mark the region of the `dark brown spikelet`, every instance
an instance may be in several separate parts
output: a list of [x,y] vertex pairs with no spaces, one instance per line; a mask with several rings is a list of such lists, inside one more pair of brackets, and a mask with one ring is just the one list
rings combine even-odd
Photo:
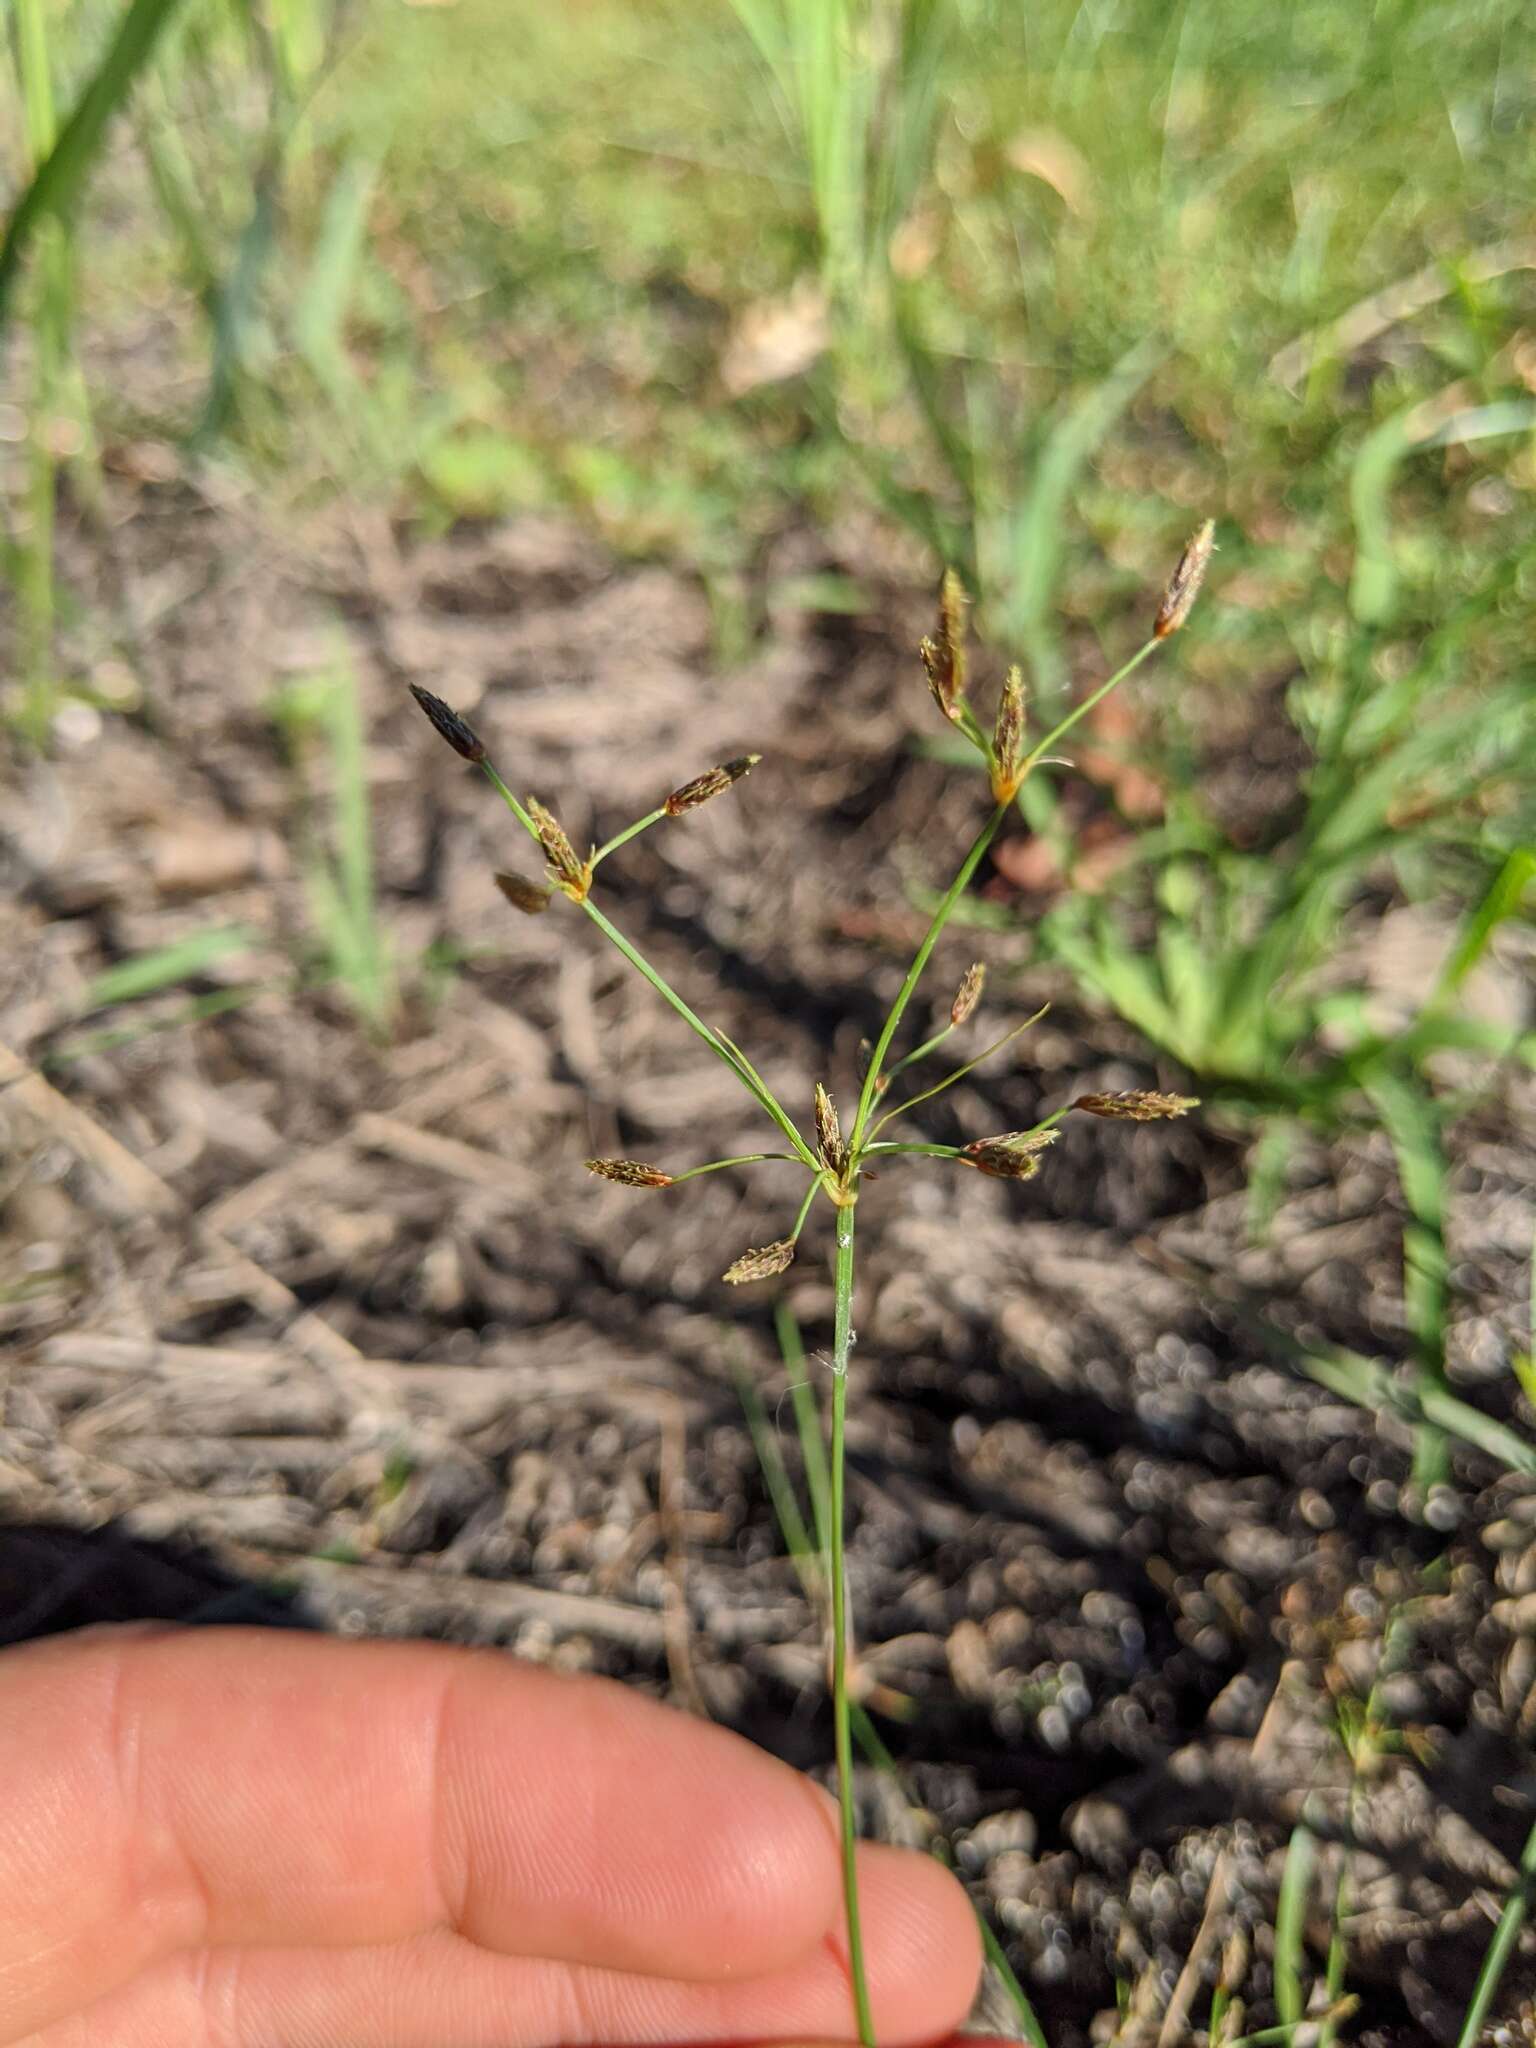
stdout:
[[739,1285],[774,1276],[785,1271],[793,1261],[796,1248],[794,1240],[784,1240],[762,1247],[749,1249],[730,1266],[722,1276],[726,1284]]
[[437,733],[465,760],[478,764],[486,760],[486,749],[471,727],[443,700],[412,683],[411,693]]
[[1033,1178],[1040,1168],[1040,1154],[1057,1140],[1058,1133],[1053,1127],[1042,1130],[1006,1133],[969,1143],[963,1150],[963,1159],[991,1177],[1022,1180]]
[[954,570],[948,570],[941,584],[938,622],[935,634],[920,643],[919,651],[934,698],[942,714],[954,723],[960,720],[959,706],[966,689],[965,625],[966,596],[962,585]]
[[818,1150],[823,1163],[830,1172],[840,1177],[847,1167],[847,1150],[842,1137],[835,1102],[822,1083],[815,1084],[814,1111]]
[[583,901],[590,889],[592,868],[590,861],[584,864],[579,861],[566,834],[553,814],[531,795],[527,800],[526,808],[537,829],[540,844],[544,851],[552,880],[574,901]]
[[1160,640],[1171,635],[1184,625],[1196,600],[1214,548],[1215,521],[1207,519],[1187,543],[1167,585],[1154,622],[1153,637]]
[[673,1185],[673,1176],[660,1169],[644,1163],[625,1159],[590,1159],[585,1162],[587,1170],[595,1175],[625,1186],[643,1188],[664,1188]]
[[986,972],[984,964],[975,962],[968,970],[952,1003],[950,1015],[952,1026],[958,1027],[964,1024],[976,1010],[984,991]]
[[1110,1094],[1092,1094],[1077,1098],[1071,1106],[1102,1118],[1143,1122],[1181,1117],[1199,1104],[1199,1099],[1155,1091],[1126,1091]]
[[1025,717],[1025,700],[1022,673],[1016,666],[1008,671],[1003,688],[994,732],[992,785],[994,795],[999,802],[1009,801],[1017,792],[1021,779]]
[[505,898],[514,908],[527,915],[539,915],[547,909],[552,896],[550,890],[519,876],[505,872],[496,872],[495,883]]
[[754,753],[714,767],[675,790],[666,798],[664,808],[669,816],[677,816],[696,808],[725,792],[748,773],[762,758]]

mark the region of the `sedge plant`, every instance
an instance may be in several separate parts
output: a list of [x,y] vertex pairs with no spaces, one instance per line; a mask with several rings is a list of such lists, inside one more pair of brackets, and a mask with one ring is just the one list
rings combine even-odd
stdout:
[[897,1127],[907,1113],[952,1086],[1029,1026],[1027,1022],[892,1106],[886,1096],[891,1081],[937,1053],[974,1016],[986,979],[980,963],[965,975],[943,1028],[905,1053],[896,1053],[897,1038],[931,955],[1028,778],[1069,730],[1185,624],[1213,550],[1213,525],[1206,521],[1184,549],[1157,610],[1151,633],[1129,660],[1032,742],[1021,673],[1010,669],[989,730],[979,718],[968,693],[963,594],[957,577],[945,576],[936,631],[920,650],[934,702],[978,757],[989,792],[987,814],[936,908],[876,1039],[864,1058],[856,1106],[846,1125],[826,1084],[814,1082],[810,1120],[798,1123],[742,1048],[698,1014],[593,899],[602,866],[642,833],[676,820],[730,790],[761,758],[750,754],[704,771],[604,843],[580,855],[556,816],[537,796],[518,797],[496,769],[481,738],[449,704],[413,685],[413,695],[440,737],[484,775],[543,856],[543,879],[516,872],[497,873],[496,884],[513,907],[527,915],[543,915],[561,898],[578,908],[731,1072],[774,1131],[770,1149],[711,1160],[676,1172],[626,1157],[588,1160],[590,1172],[636,1190],[668,1190],[706,1175],[774,1160],[794,1166],[805,1178],[799,1206],[784,1236],[743,1252],[721,1276],[731,1286],[768,1280],[788,1270],[812,1215],[825,1202],[833,1223],[835,1292],[823,1569],[828,1595],[831,1682],[849,1968],[859,2039],[874,2048],[855,1870],[856,1835],[845,1535],[846,1424],[849,1366],[854,1343],[855,1225],[869,1170],[920,1157],[1011,1182],[1032,1179],[1068,1113],[1139,1122],[1178,1117],[1195,1105],[1192,1098],[1152,1091],[1078,1095],[1031,1127],[955,1145],[906,1138]]

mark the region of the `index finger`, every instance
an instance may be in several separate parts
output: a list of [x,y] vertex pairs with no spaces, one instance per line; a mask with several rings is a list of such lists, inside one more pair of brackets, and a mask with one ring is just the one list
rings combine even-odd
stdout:
[[354,1642],[245,1628],[62,1639],[7,1653],[0,1697],[0,1781],[7,1786],[8,1826],[0,1850],[0,2039],[13,2039],[104,1994],[159,1958],[193,1946],[382,1944],[446,1926],[496,1954],[537,1956],[696,1981],[765,1973],[791,1963],[829,1931],[838,1903],[835,1832],[825,1796],[798,1774],[725,1731],[684,1717],[608,1681],[568,1678],[497,1655],[426,1644]]

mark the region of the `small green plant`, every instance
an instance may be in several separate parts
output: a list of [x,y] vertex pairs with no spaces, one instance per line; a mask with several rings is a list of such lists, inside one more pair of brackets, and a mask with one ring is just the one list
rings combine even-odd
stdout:
[[[1393,1146],[1402,1193],[1404,1290],[1421,1387],[1443,1392],[1448,1291],[1444,1228],[1449,1172],[1443,1133],[1463,1102],[1435,1085],[1435,1061],[1448,1051],[1536,1059],[1536,1038],[1467,1014],[1463,988],[1502,924],[1522,914],[1536,876],[1536,851],[1518,840],[1536,706],[1527,675],[1487,686],[1468,657],[1468,636],[1511,586],[1512,564],[1440,622],[1410,657],[1398,644],[1394,674],[1382,675],[1383,634],[1392,611],[1390,555],[1362,507],[1375,496],[1356,487],[1357,552],[1347,625],[1331,658],[1291,693],[1288,709],[1308,758],[1295,809],[1243,847],[1213,817],[1194,774],[1172,789],[1164,825],[1138,835],[1122,878],[1103,895],[1073,890],[1071,850],[1057,838],[1068,891],[1037,923],[1038,946],[1195,1078],[1205,1097],[1257,1136],[1250,1188],[1250,1219],[1262,1230],[1279,1198],[1288,1157],[1301,1135],[1381,1130]],[[1344,948],[1345,919],[1382,874],[1439,893],[1483,877],[1418,1013],[1395,1031],[1373,1027],[1361,975]],[[1415,1478],[1424,1489],[1445,1477],[1444,1436],[1426,1421],[1416,1435]],[[1405,429],[1394,420],[1392,446],[1402,451]]]
[[495,878],[506,899],[523,914],[542,915],[559,896],[576,905],[732,1073],[778,1135],[776,1149],[713,1160],[676,1172],[629,1158],[588,1160],[593,1174],[625,1187],[662,1190],[723,1170],[770,1161],[787,1164],[805,1176],[804,1192],[785,1236],[741,1253],[721,1276],[734,1286],[772,1278],[788,1269],[813,1210],[824,1199],[835,1223],[835,1293],[831,1407],[826,1464],[824,1581],[828,1588],[834,1728],[850,1968],[859,2039],[872,2048],[873,2031],[865,1976],[856,1877],[848,1616],[844,1559],[846,1419],[849,1365],[854,1342],[855,1222],[867,1170],[908,1157],[933,1158],[1004,1180],[1023,1181],[1035,1176],[1063,1118],[1075,1111],[1113,1120],[1148,1121],[1180,1116],[1195,1104],[1188,1097],[1151,1091],[1078,1095],[1033,1126],[955,1146],[886,1135],[907,1112],[950,1087],[1029,1025],[1020,1026],[931,1085],[887,1107],[887,1086],[966,1027],[980,1002],[985,974],[979,964],[966,975],[942,1029],[904,1055],[893,1057],[894,1043],[932,952],[1028,776],[1081,718],[1184,624],[1212,553],[1213,528],[1207,521],[1187,546],[1159,604],[1150,637],[1119,670],[1030,744],[1022,676],[1010,670],[989,733],[969,699],[962,595],[957,578],[945,577],[937,630],[920,651],[938,710],[980,757],[992,807],[943,896],[866,1060],[854,1112],[846,1127],[824,1082],[814,1083],[812,1117],[802,1130],[735,1041],[700,1017],[592,900],[602,864],[641,833],[684,815],[727,791],[757,763],[751,754],[706,771],[673,790],[662,803],[603,844],[580,855],[553,812],[535,796],[519,800],[493,765],[484,742],[448,704],[413,685],[416,700],[441,738],[483,773],[544,857],[543,880],[508,871]]
[[298,750],[316,741],[329,770],[332,815],[328,834],[318,835],[309,864],[310,897],[329,976],[340,983],[357,1015],[377,1038],[387,1037],[396,1016],[398,995],[389,943],[379,918],[374,879],[371,812],[357,680],[349,667],[338,665],[288,682],[277,699],[277,714]]

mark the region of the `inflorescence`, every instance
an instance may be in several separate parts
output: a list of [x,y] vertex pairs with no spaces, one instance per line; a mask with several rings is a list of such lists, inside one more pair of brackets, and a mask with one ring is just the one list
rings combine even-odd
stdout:
[[787,1161],[807,1173],[809,1183],[792,1230],[782,1240],[744,1252],[721,1276],[733,1285],[770,1278],[787,1270],[818,1193],[838,1209],[851,1208],[870,1164],[905,1155],[939,1158],[999,1179],[1022,1181],[1035,1177],[1064,1117],[1075,1111],[1110,1120],[1145,1122],[1182,1117],[1197,1099],[1153,1090],[1081,1095],[1029,1129],[980,1138],[961,1146],[904,1142],[881,1136],[896,1119],[952,1086],[1038,1019],[1033,1017],[928,1088],[889,1109],[880,1108],[891,1079],[932,1054],[975,1015],[982,1000],[986,968],[973,964],[950,1005],[947,1023],[913,1051],[886,1064],[891,1041],[935,942],[1031,771],[1060,737],[1187,620],[1214,550],[1214,524],[1206,520],[1184,549],[1157,609],[1150,638],[1131,660],[1031,746],[1021,671],[1009,669],[989,734],[969,702],[964,590],[952,571],[942,579],[936,628],[918,649],[936,706],[982,756],[995,808],[942,903],[875,1047],[861,1046],[859,1105],[846,1129],[826,1085],[815,1082],[810,1132],[801,1131],[739,1046],[696,1015],[590,899],[600,863],[632,838],[662,821],[680,818],[730,790],[761,758],[752,753],[711,768],[671,791],[659,806],[582,858],[554,814],[534,795],[520,802],[497,773],[478,734],[444,701],[413,685],[412,693],[436,731],[462,758],[483,771],[544,855],[543,883],[504,871],[494,876],[501,893],[520,913],[541,914],[558,891],[583,910],[727,1066],[776,1126],[790,1148],[713,1161],[677,1173],[625,1158],[587,1160],[590,1173],[622,1186],[660,1190],[723,1168],[768,1161]]

